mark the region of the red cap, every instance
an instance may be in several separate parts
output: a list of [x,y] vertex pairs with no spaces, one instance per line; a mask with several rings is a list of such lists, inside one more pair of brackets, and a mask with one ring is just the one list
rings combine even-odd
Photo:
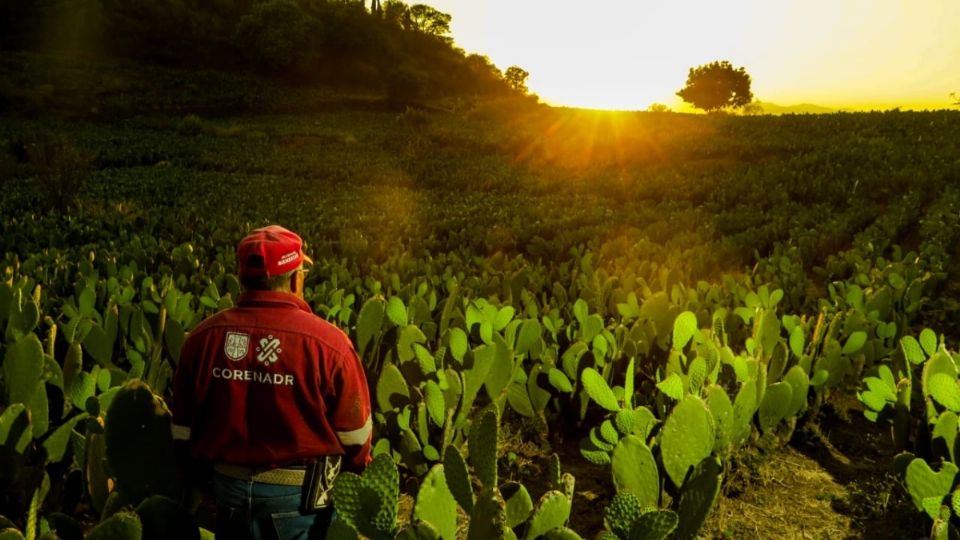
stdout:
[[268,278],[287,273],[299,268],[305,257],[302,247],[303,242],[300,236],[278,225],[271,225],[266,227],[255,229],[242,240],[238,247],[238,256],[240,267],[240,275],[252,277],[264,276]]

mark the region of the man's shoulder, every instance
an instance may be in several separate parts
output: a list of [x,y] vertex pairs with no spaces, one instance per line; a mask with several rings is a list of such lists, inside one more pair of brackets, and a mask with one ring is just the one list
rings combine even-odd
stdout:
[[352,350],[353,345],[348,336],[342,329],[314,314],[301,311],[294,316],[297,323],[296,327],[291,329],[317,340],[324,346],[340,354],[345,354]]

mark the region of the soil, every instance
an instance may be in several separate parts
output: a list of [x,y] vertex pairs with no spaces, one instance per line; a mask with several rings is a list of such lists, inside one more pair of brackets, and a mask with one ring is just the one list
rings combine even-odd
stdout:
[[[810,540],[833,539],[886,539],[909,540],[929,537],[931,523],[915,508],[893,472],[893,460],[897,453],[888,429],[866,420],[856,396],[839,396],[825,405],[816,419],[797,429],[790,443],[767,453],[755,450],[738,452],[728,470],[723,492],[700,532],[700,539],[787,539]],[[562,472],[572,473],[577,481],[569,526],[587,540],[604,530],[603,510],[614,494],[608,466],[593,465],[580,456],[577,440],[561,440],[552,433],[550,442],[532,436],[535,427],[507,422],[502,426],[500,449],[500,482],[517,481],[524,483],[534,501],[552,487],[548,475],[550,455],[555,452],[560,456]],[[406,524],[412,514],[413,500],[408,494],[401,494],[399,519]],[[461,515],[459,537],[466,537],[467,515]]]
[[906,539],[928,538],[930,523],[916,509],[893,472],[893,460],[897,453],[889,431],[865,419],[859,402],[852,395],[838,398],[825,407],[816,421],[799,429],[790,444],[764,457],[751,473],[750,480],[741,492],[722,495],[702,531],[703,538],[765,539],[769,538],[824,539]]

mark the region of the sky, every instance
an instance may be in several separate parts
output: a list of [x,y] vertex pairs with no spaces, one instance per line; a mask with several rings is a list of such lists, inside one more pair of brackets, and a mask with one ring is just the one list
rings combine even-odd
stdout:
[[654,101],[676,108],[682,103],[674,94],[684,85],[689,68],[718,60],[728,60],[736,67],[744,67],[752,78],[755,98],[780,105],[813,104],[839,109],[944,108],[951,105],[950,92],[960,93],[960,0],[555,0],[550,2],[527,0],[425,0],[428,4],[453,16],[451,27],[455,43],[469,52],[487,55],[501,70],[516,64],[530,72],[528,87],[549,104],[608,109],[644,109]]

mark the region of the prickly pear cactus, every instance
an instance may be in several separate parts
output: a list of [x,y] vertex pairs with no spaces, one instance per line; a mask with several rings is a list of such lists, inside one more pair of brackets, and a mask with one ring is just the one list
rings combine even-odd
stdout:
[[612,459],[612,469],[613,481],[618,493],[627,492],[634,494],[642,506],[658,506],[660,497],[660,479],[655,459],[649,447],[640,438],[629,435],[621,440],[613,452]]
[[143,534],[141,521],[136,513],[125,511],[116,514],[93,528],[86,537],[86,540],[140,540]]
[[149,495],[158,494],[177,499],[180,493],[170,425],[170,413],[163,402],[146,384],[139,380],[132,380],[124,385],[113,399],[107,412],[105,428],[106,455],[110,472],[116,479],[118,488],[130,503],[137,504]]
[[692,474],[682,487],[678,512],[680,522],[675,536],[681,540],[692,539],[696,537],[697,532],[705,521],[719,494],[722,477],[722,465],[716,457],[710,456],[697,465]]
[[734,423],[732,427],[732,444],[734,448],[738,447],[744,443],[748,439],[752,432],[752,419],[757,409],[757,391],[756,386],[751,379],[743,383],[733,403],[734,415]]
[[392,363],[386,363],[382,369],[376,387],[376,397],[378,406],[381,411],[385,413],[402,408],[402,406],[410,402],[410,390],[402,374],[397,366]]
[[[441,538],[438,532],[430,523],[424,522],[419,522],[407,527],[397,534],[394,540],[438,540]],[[351,540],[346,538],[342,538],[338,536],[332,536],[328,534],[328,540]]]
[[505,524],[505,505],[498,489],[494,488],[484,488],[479,494],[470,517],[470,523],[467,535],[467,540],[485,540],[504,537],[508,531],[512,532]]
[[474,469],[484,489],[494,489],[497,485],[497,448],[499,432],[499,417],[495,409],[489,408],[482,412],[474,422],[470,430],[468,442],[470,462]]
[[44,356],[42,344],[35,334],[31,333],[20,338],[5,351],[3,362],[3,370],[6,393],[7,404],[22,403],[33,409],[34,397],[40,389],[44,363]]
[[625,539],[629,537],[629,534],[634,523],[644,514],[645,506],[640,501],[638,497],[631,492],[627,491],[620,491],[605,509],[604,514],[604,521],[607,528],[611,531],[619,538]]
[[721,386],[713,385],[708,389],[707,405],[713,417],[716,428],[715,435],[715,452],[724,454],[731,449],[734,434],[735,418],[733,405],[725,390]]
[[454,445],[450,445],[445,449],[443,458],[444,464],[444,471],[448,488],[460,506],[468,513],[472,512],[474,504],[474,495],[466,463],[460,451]]
[[790,418],[799,414],[806,406],[810,383],[809,378],[805,371],[799,366],[795,365],[787,371],[783,379],[784,382],[790,385],[792,391],[790,404],[785,413],[785,418]]
[[907,467],[905,479],[908,491],[917,509],[926,512],[928,507],[933,506],[936,510],[932,514],[928,511],[931,519],[936,519],[941,501],[950,493],[958,470],[957,466],[948,461],[944,462],[940,472],[934,472],[923,458],[915,458]]
[[581,382],[589,397],[600,406],[609,411],[615,412],[620,410],[620,406],[612,390],[603,377],[594,369],[589,367],[584,369],[580,376]]
[[548,531],[564,526],[569,518],[572,501],[564,494],[558,491],[550,491],[543,495],[534,510],[525,539],[534,540]]
[[505,523],[507,527],[513,528],[526,521],[533,510],[533,501],[524,485],[516,482],[509,482],[504,484],[500,487],[500,491],[505,503]]
[[136,507],[136,512],[140,518],[143,530],[143,540],[162,540],[174,538],[188,540],[200,540],[200,533],[199,528],[192,514],[186,509],[175,501],[163,496],[156,495],[147,498]]
[[792,388],[790,384],[781,382],[772,384],[767,388],[759,409],[759,415],[760,427],[764,433],[770,432],[784,419],[792,404]]
[[438,464],[431,468],[421,485],[418,492],[414,508],[414,519],[428,523],[435,529],[438,536],[444,540],[455,540],[457,527],[457,503],[447,485],[443,465]]
[[700,398],[691,395],[685,397],[673,410],[664,425],[661,437],[661,448],[664,467],[671,481],[677,486],[683,485],[687,472],[712,453],[714,446],[714,426],[710,412]]
[[630,531],[629,536],[623,537],[629,540],[665,540],[677,527],[679,523],[679,517],[677,513],[669,510],[654,510],[644,514],[635,522]]
[[581,536],[574,531],[566,527],[552,529],[540,537],[546,540],[583,540]]
[[388,454],[381,454],[374,459],[361,476],[348,472],[341,473],[336,479],[333,490],[334,506],[340,519],[364,535],[375,540],[392,538],[396,532],[396,522],[399,505],[399,475],[396,465]]

